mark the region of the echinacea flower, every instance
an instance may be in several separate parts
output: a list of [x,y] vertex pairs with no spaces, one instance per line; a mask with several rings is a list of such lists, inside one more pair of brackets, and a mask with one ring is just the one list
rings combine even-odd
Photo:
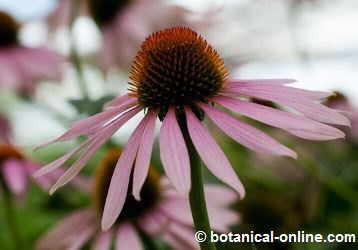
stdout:
[[[174,249],[179,250],[188,249],[199,249],[194,239],[193,225],[188,198],[177,193],[164,177],[160,177],[152,168],[141,192],[141,200],[137,201],[130,192],[126,192],[126,201],[122,212],[111,229],[105,232],[100,232],[100,219],[102,215],[106,197],[120,151],[112,148],[107,154],[96,172],[92,195],[93,206],[77,210],[67,216],[45,234],[37,243],[36,250],[81,249],[83,245],[87,244],[94,249],[109,250],[114,245],[115,249],[122,250],[132,249],[137,250],[144,249],[138,230],[144,232],[152,238],[159,236]],[[211,184],[205,186],[208,203],[209,214],[214,230],[221,232],[229,232],[229,226],[239,223],[239,215],[235,212],[229,210],[228,206],[235,201],[237,197],[236,193],[229,189],[218,185]]]
[[32,48],[21,45],[18,39],[18,33],[20,26],[11,16],[4,12],[0,11],[0,86],[18,90],[23,93],[30,94],[35,90],[35,83],[41,80],[59,80],[61,76],[61,65],[64,60],[60,55],[44,47]]
[[[114,222],[124,206],[129,183],[132,183],[132,192],[135,198],[140,200],[140,192],[147,175],[155,136],[154,132],[157,117],[163,122],[160,131],[160,157],[169,180],[181,194],[188,194],[191,188],[191,178],[190,163],[187,146],[183,137],[183,128],[187,129],[190,138],[197,152],[209,170],[222,181],[234,189],[243,197],[245,192],[243,186],[225,155],[203,124],[203,120],[206,116],[226,134],[241,144],[256,152],[296,158],[296,153],[259,130],[235,118],[220,107],[226,108],[234,112],[284,130],[301,138],[315,140],[329,140],[344,137],[344,133],[337,129],[324,123],[349,125],[349,120],[340,113],[321,104],[320,99],[327,97],[330,93],[306,90],[285,86],[294,81],[288,79],[250,80],[231,79],[218,53],[200,35],[188,28],[176,27],[154,33],[145,40],[132,65],[129,93],[116,98],[107,104],[104,111],[91,117],[75,122],[67,132],[52,142],[69,140],[81,136],[87,136],[86,140],[70,152],[39,170],[36,176],[41,176],[59,167],[74,155],[81,151],[82,155],[65,173],[52,188],[51,192],[64,185],[80,172],[88,160],[97,150],[104,143],[124,124],[134,116],[144,110],[145,115],[131,136],[118,161],[109,190],[102,223],[103,229],[108,229]],[[301,114],[297,114],[268,107],[248,101],[250,97],[274,102],[279,105],[290,107]]]

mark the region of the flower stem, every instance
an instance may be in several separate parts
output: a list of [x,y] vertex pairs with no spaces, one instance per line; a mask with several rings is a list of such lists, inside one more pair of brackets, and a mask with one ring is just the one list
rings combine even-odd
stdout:
[[80,10],[81,5],[80,0],[75,0],[71,3],[73,4],[72,8],[70,24],[70,30],[71,48],[70,57],[73,65],[77,73],[77,81],[79,85],[79,88],[84,99],[87,100],[89,99],[89,94],[87,86],[85,80],[84,75],[83,68],[80,57],[77,52],[75,39],[74,34],[74,24]]
[[205,233],[207,239],[200,243],[201,250],[216,250],[215,244],[209,240],[211,231],[204,192],[203,176],[202,171],[202,165],[200,157],[195,149],[190,137],[186,124],[185,119],[178,119],[180,127],[188,149],[190,159],[191,171],[191,185],[192,185],[190,193],[190,205],[195,228],[195,232],[201,231]]
[[18,225],[16,215],[16,211],[14,202],[13,198],[11,194],[8,190],[4,189],[3,196],[4,201],[5,219],[7,220],[12,239],[12,241],[14,245],[14,249],[18,250],[22,250],[23,248],[23,243],[20,231]]

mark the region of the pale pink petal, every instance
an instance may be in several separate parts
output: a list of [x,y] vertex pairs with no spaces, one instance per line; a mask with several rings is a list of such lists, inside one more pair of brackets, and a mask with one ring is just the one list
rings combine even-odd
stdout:
[[150,165],[151,156],[153,147],[155,134],[155,129],[156,115],[153,111],[149,111],[144,119],[145,119],[146,126],[141,139],[135,164],[133,176],[133,190],[132,192],[134,197],[138,200],[140,200],[140,192],[147,176]]
[[110,110],[107,110],[97,114],[81,120],[77,121],[73,123],[70,129],[61,136],[55,139],[40,145],[35,148],[36,149],[43,147],[56,142],[70,140],[76,137],[83,135],[89,135],[103,128],[104,125],[110,121],[119,119],[128,120],[135,115],[140,108],[135,108],[121,115],[121,113],[125,111],[133,106],[127,105],[122,105],[124,106],[119,106]]
[[210,205],[218,207],[227,207],[233,203],[238,199],[237,193],[230,189],[219,185],[213,184],[206,184],[204,187],[205,192],[205,196],[208,206]]
[[209,105],[205,104],[200,104],[200,106],[206,113],[213,122],[224,132],[239,143],[243,145],[256,152],[261,153],[291,157],[296,158],[297,156],[295,152],[283,145],[278,142],[261,131],[247,124],[232,117],[226,113],[219,110]]
[[54,228],[47,232],[44,236],[40,238],[36,245],[36,250],[59,249],[68,249],[74,242],[79,232],[83,230],[88,229],[94,230],[96,227],[95,221],[96,217],[96,213],[91,209],[83,209],[75,212],[66,217],[57,224]]
[[164,167],[164,169],[169,179],[175,188],[181,193],[185,195],[189,193],[191,187],[190,170],[190,162],[186,145],[180,128],[176,119],[175,111],[173,108],[169,108],[162,125],[160,132],[160,157]]
[[181,198],[183,199],[179,199],[173,198],[175,199],[169,199],[163,200],[159,206],[159,207],[163,214],[164,214],[172,220],[170,221],[177,221],[184,224],[189,225],[193,225],[193,220],[190,207],[189,200],[187,199]]
[[112,233],[114,233],[110,230],[106,231],[108,232],[103,232],[99,233],[99,234],[95,240],[92,246],[92,250],[110,250],[112,238]]
[[[263,99],[271,101],[281,105],[287,106],[292,108],[300,112],[311,119],[326,123],[348,126],[350,125],[350,121],[346,117],[335,110],[327,107],[317,102],[315,102],[309,98],[308,94],[297,93],[303,91],[303,90],[296,89],[292,90],[293,88],[282,86],[276,86],[276,90],[272,90],[272,88],[262,89],[261,90],[254,87],[250,87],[251,84],[247,84],[247,86],[243,87],[238,87],[234,89],[229,90],[241,95]],[[287,92],[287,88],[291,90]]]
[[115,108],[119,105],[133,104],[136,104],[138,102],[137,99],[137,98],[130,96],[127,94],[117,97],[110,101],[105,104],[104,107],[105,109],[110,108]]
[[195,239],[194,234],[193,228],[192,227],[188,227],[178,223],[171,223],[168,228],[167,230],[187,244],[189,248],[187,249],[200,249],[199,245]]
[[246,86],[246,84],[257,84],[264,85],[269,84],[280,85],[284,85],[296,82],[296,80],[292,79],[233,79],[229,82],[230,86],[232,84],[245,84],[244,86]]
[[327,139],[333,139],[340,138],[344,137],[344,133],[337,129],[331,126],[326,125],[301,116],[268,107],[261,105],[240,100],[228,97],[220,96],[215,98],[212,100],[233,111],[272,126],[280,128],[285,130],[297,136],[307,139],[315,140],[318,139],[322,140]]
[[201,157],[201,158],[210,171],[221,180],[226,183],[232,187],[240,194],[241,198],[243,198],[245,194],[245,191],[243,186],[237,175],[233,169],[230,163],[220,148],[216,143],[207,130],[200,122],[194,114],[188,109],[185,110],[187,120],[187,124],[190,136],[197,151]]
[[174,233],[170,232],[165,232],[164,236],[163,234],[163,239],[167,242],[168,242],[170,246],[171,246],[173,250],[193,250],[197,249],[199,248],[195,248],[193,249],[192,246],[188,245],[189,244]]
[[239,81],[232,80],[229,84],[226,89],[236,91],[234,90],[241,91],[255,91],[256,93],[265,94],[279,93],[280,95],[290,97],[303,97],[314,100],[317,100],[329,97],[332,93],[331,92],[315,91],[308,90],[291,87],[285,86],[281,86],[279,82],[275,83],[273,79],[271,83],[265,83],[253,81],[249,83],[244,83]]
[[116,220],[120,213],[124,205],[127,195],[128,186],[131,173],[138,149],[143,134],[146,127],[146,122],[144,118],[139,124],[131,136],[122,153],[118,161],[113,174],[107,196],[102,219],[102,229],[107,230],[111,227]]
[[210,222],[213,230],[221,232],[226,232],[230,231],[230,226],[238,224],[240,220],[240,216],[238,212],[236,211],[232,211],[227,208],[219,208],[215,206],[212,204],[208,204],[207,209],[209,217]]
[[66,249],[71,250],[78,250],[82,248],[86,242],[88,242],[95,232],[96,229],[95,229],[92,224],[90,227],[84,228],[78,232],[76,233],[76,237],[73,237],[71,241]]
[[22,161],[14,159],[9,159],[2,163],[2,164],[1,168],[3,176],[8,188],[15,194],[19,195],[24,193],[26,191],[26,187],[28,182],[28,177],[26,172],[25,165]]
[[[85,151],[77,161],[64,173],[50,190],[50,194],[54,193],[58,188],[63,186],[66,184],[82,170],[86,163],[93,155],[101,145],[119,129],[128,119],[118,119],[110,125],[101,131],[97,133],[94,137],[92,137],[90,142],[86,148]],[[139,112],[139,109],[134,112],[136,113]]]
[[127,223],[120,226],[117,233],[115,248],[117,250],[142,250],[144,249],[140,240],[136,232],[132,226]]
[[93,138],[89,139],[88,139],[83,142],[78,146],[58,159],[44,166],[38,170],[34,172],[33,176],[36,178],[40,177],[60,167],[68,160],[74,155],[83,149],[87,149],[88,146],[91,141],[93,141]]
[[163,213],[159,210],[154,209],[151,213],[148,213],[143,216],[138,222],[141,228],[147,233],[152,235],[165,231],[165,227],[167,226],[170,221],[167,216],[163,215]]

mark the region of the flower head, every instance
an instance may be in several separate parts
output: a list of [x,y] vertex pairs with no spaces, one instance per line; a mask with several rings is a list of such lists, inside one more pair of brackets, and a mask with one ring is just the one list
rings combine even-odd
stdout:
[[[99,224],[112,175],[115,168],[117,159],[121,153],[118,149],[111,149],[106,155],[96,172],[94,182],[92,194],[93,207],[80,209],[66,217],[40,239],[37,245],[36,250],[55,249],[67,249],[80,248],[92,239],[92,248],[97,249],[110,249],[113,244],[119,249],[142,249],[142,243],[137,228],[152,237],[161,237],[175,249],[197,249],[198,247],[194,240],[193,224],[188,199],[175,191],[165,178],[161,178],[152,168],[141,192],[142,199],[139,201],[134,198],[130,192],[126,192],[126,202],[121,214],[116,220],[114,226],[104,233],[99,230]],[[209,214],[214,230],[224,232],[229,231],[229,226],[238,223],[239,215],[227,208],[237,198],[236,193],[226,188],[215,185],[206,185]]]
[[[296,158],[296,153],[259,130],[235,118],[217,106],[219,106],[269,125],[280,128],[298,137],[314,140],[329,140],[344,137],[344,133],[324,123],[349,125],[349,120],[340,113],[321,104],[320,99],[327,97],[331,93],[304,90],[285,86],[294,81],[289,79],[253,80],[230,79],[218,54],[203,38],[190,29],[180,27],[163,30],[150,36],[143,44],[132,67],[130,78],[130,89],[128,94],[116,98],[107,104],[103,112],[73,124],[69,131],[53,142],[72,139],[78,136],[87,136],[87,140],[66,155],[41,169],[37,174],[39,176],[59,167],[76,153],[82,150],[82,155],[66,172],[52,188],[52,192],[64,185],[82,169],[87,161],[105,141],[130,119],[142,110],[146,111],[145,116],[136,128],[120,156],[113,174],[107,197],[102,225],[106,229],[112,225],[120,213],[125,203],[128,187],[130,182],[133,195],[139,200],[141,189],[147,176],[154,140],[154,133],[157,116],[163,122],[160,131],[160,156],[166,173],[173,186],[182,194],[187,195],[191,187],[190,164],[187,146],[183,136],[183,129],[187,129],[189,137],[202,160],[210,171],[221,180],[233,188],[243,197],[245,192],[241,183],[227,158],[201,121],[206,116],[226,134],[241,144],[256,152]],[[302,114],[296,114],[250,102],[250,98],[262,99],[292,108]]]
[[20,25],[9,15],[7,13],[0,11],[0,66],[0,86],[6,86],[28,94],[33,92],[35,87],[35,83],[40,80],[56,80],[60,79],[61,73],[61,65],[64,59],[60,55],[45,48],[30,48],[21,45],[18,39],[18,33]]

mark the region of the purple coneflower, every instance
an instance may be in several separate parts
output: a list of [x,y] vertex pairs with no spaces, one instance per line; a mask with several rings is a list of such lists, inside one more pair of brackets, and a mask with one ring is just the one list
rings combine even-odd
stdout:
[[34,91],[36,82],[40,80],[59,80],[61,76],[61,64],[64,60],[60,55],[43,47],[39,48],[32,48],[21,45],[18,40],[18,33],[20,26],[11,16],[4,12],[0,11],[0,86],[4,86],[21,91],[23,93],[30,94]]
[[[249,80],[231,79],[218,53],[199,35],[188,28],[179,27],[164,30],[153,34],[146,39],[136,57],[130,73],[130,84],[129,93],[116,98],[107,104],[104,111],[91,117],[75,122],[65,134],[52,142],[70,140],[82,135],[88,138],[69,153],[44,167],[36,174],[38,176],[48,173],[62,165],[75,154],[81,151],[82,155],[65,173],[52,188],[51,192],[64,185],[80,172],[88,160],[118,129],[135,115],[144,110],[146,114],[131,136],[118,161],[109,190],[103,218],[103,228],[108,229],[115,221],[124,205],[129,184],[132,181],[132,194],[140,200],[140,191],[147,176],[154,139],[155,124],[157,117],[163,122],[160,131],[160,156],[166,173],[173,186],[182,194],[187,194],[191,188],[191,174],[190,159],[186,142],[190,140],[208,169],[219,179],[233,188],[243,197],[245,192],[243,186],[225,155],[202,122],[206,116],[226,134],[241,144],[256,152],[296,158],[296,153],[259,130],[225,112],[223,108],[284,130],[301,138],[315,140],[329,140],[344,137],[344,133],[324,123],[349,125],[349,120],[338,112],[320,104],[320,99],[327,97],[331,93],[304,90],[285,86],[294,81],[289,79]],[[279,110],[250,102],[248,97],[267,100],[296,110],[299,114]]]
[[[112,148],[105,157],[96,172],[92,192],[92,207],[80,209],[68,215],[38,241],[36,250],[55,249],[79,249],[88,242],[92,248],[105,250],[110,249],[113,244],[117,250],[144,249],[140,236],[143,232],[152,238],[158,236],[168,243],[174,249],[180,250],[187,249],[198,249],[198,245],[194,240],[193,224],[188,200],[186,196],[178,194],[164,177],[160,177],[154,169],[151,170],[141,192],[141,200],[137,201],[130,192],[126,192],[126,201],[122,212],[111,229],[105,232],[100,232],[100,219],[102,215],[107,193],[120,151]],[[236,193],[227,188],[216,185],[205,185],[207,195],[209,215],[212,220],[213,229],[220,232],[228,232],[230,225],[237,224],[240,216],[235,212],[229,210],[228,206],[237,199]]]

